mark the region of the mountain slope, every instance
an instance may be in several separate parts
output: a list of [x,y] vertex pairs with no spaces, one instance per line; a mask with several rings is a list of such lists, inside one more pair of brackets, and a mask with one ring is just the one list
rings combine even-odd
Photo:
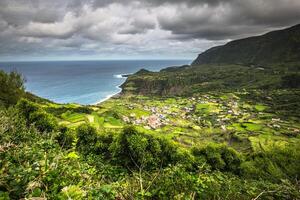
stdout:
[[201,92],[240,90],[243,89],[267,89],[300,88],[300,25],[297,25],[284,30],[270,32],[264,35],[233,41],[223,46],[214,47],[199,55],[197,59],[193,62],[191,66],[172,67],[164,69],[159,72],[155,72],[143,71],[130,75],[122,86],[122,92],[126,94],[156,95],[160,96],[187,95],[189,96]]
[[196,60],[191,65],[211,64],[215,64],[219,63],[224,64],[257,64],[261,65],[269,63],[278,63],[300,61],[300,24],[291,27],[283,30],[273,31],[268,33],[261,36],[257,36],[233,41],[221,46],[214,47],[200,54]]

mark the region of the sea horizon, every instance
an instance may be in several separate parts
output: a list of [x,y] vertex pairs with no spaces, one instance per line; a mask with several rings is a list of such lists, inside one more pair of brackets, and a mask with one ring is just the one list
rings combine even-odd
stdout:
[[102,102],[121,92],[120,86],[125,82],[126,78],[120,75],[134,73],[141,69],[146,69],[152,71],[158,71],[164,68],[172,66],[178,66],[186,64],[190,64],[191,60],[172,59],[172,60],[159,59],[143,60],[131,60],[78,60],[72,61],[66,60],[62,61],[58,60],[44,61],[0,61],[0,69],[7,71],[18,71],[24,76],[26,81],[25,86],[27,91],[43,98],[46,98],[57,103],[76,103],[84,105],[94,105]]

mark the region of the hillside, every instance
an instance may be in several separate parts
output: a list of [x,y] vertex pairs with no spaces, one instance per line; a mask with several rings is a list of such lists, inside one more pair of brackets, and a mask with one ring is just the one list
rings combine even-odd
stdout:
[[199,55],[197,59],[193,62],[191,66],[171,67],[164,69],[159,72],[155,72],[143,71],[129,76],[125,83],[121,86],[123,94],[160,95],[164,96],[183,95],[188,96],[198,92],[250,89],[269,89],[300,88],[300,25],[297,25],[284,30],[271,32],[261,36],[254,37],[233,41],[223,46],[214,47]]
[[145,95],[168,96],[189,96],[199,92],[224,91],[228,91],[246,89],[284,89],[293,88],[295,89],[300,87],[300,77],[299,73],[300,67],[300,63],[294,63],[292,64],[277,64],[260,67],[241,65],[212,65],[214,64],[200,66],[202,67],[193,66],[189,67],[173,68],[169,70],[163,70],[160,72],[151,72],[140,74],[136,74],[130,75],[122,86],[121,86],[123,94]]
[[300,24],[283,30],[273,31],[268,33],[261,36],[257,36],[233,41],[221,46],[214,47],[202,53],[194,60],[192,64],[193,66],[205,64],[250,64],[263,65],[273,63],[279,63],[296,62],[300,60]]

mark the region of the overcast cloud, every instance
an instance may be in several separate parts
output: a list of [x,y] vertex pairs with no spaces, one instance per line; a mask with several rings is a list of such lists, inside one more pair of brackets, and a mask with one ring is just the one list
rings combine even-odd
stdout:
[[104,59],[181,58],[194,58],[199,53],[213,46],[223,44],[231,40],[248,36],[261,34],[271,30],[282,28],[300,23],[300,0],[139,0],[135,1],[127,0],[12,0],[0,0],[0,60],[65,59]]

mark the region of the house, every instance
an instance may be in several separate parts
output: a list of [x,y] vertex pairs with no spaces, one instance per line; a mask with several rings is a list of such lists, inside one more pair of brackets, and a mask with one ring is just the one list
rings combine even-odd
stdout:
[[129,123],[130,121],[130,120],[127,116],[123,116],[122,118],[124,122]]
[[156,129],[160,127],[161,126],[161,122],[159,118],[160,117],[158,117],[155,115],[151,115],[147,120],[148,127],[149,125],[152,129]]

